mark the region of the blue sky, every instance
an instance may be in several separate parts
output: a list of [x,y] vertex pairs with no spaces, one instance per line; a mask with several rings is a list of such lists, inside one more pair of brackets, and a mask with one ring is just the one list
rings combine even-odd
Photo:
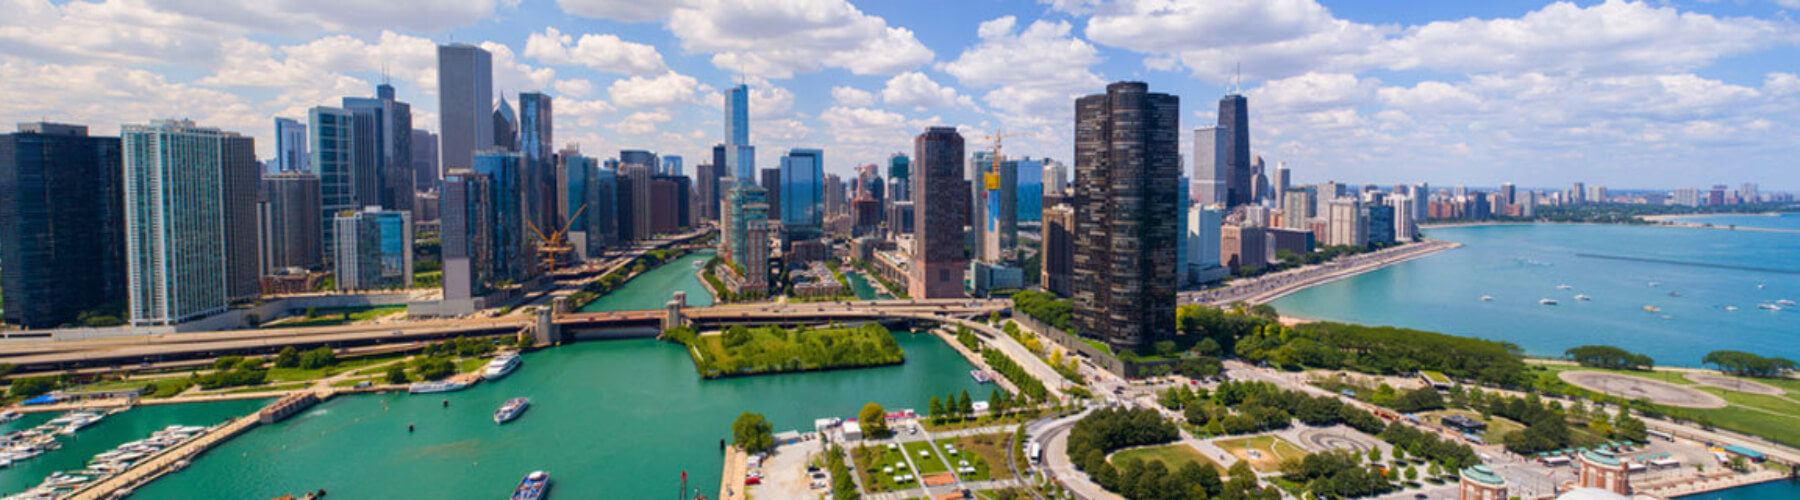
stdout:
[[791,147],[824,148],[828,171],[841,173],[910,149],[911,137],[926,125],[959,125],[973,146],[998,129],[1019,136],[1006,140],[1009,154],[1069,159],[1073,96],[1098,92],[1111,80],[1141,80],[1183,99],[1183,130],[1211,123],[1217,100],[1239,70],[1251,109],[1253,149],[1270,163],[1287,162],[1299,182],[1499,184],[1558,188],[1576,180],[1618,188],[1663,188],[1760,182],[1764,190],[1799,189],[1800,62],[1800,0],[1626,2],[1210,0],[665,0],[454,0],[389,2],[342,0],[248,0],[240,2],[0,0],[0,120],[84,122],[110,134],[119,125],[178,115],[256,136],[263,156],[271,155],[273,116],[304,117],[304,109],[370,93],[386,70],[422,128],[437,128],[434,42],[481,42],[495,52],[496,86],[509,93],[542,90],[557,97],[557,143],[575,143],[594,157],[642,147],[699,161],[722,136],[719,90],[741,79],[753,86],[752,135],[763,168]]

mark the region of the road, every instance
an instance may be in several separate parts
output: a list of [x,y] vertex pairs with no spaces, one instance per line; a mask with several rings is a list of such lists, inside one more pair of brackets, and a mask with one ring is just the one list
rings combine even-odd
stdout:
[[1347,256],[1319,264],[1306,266],[1270,274],[1233,280],[1226,287],[1180,294],[1180,303],[1200,303],[1223,305],[1241,301],[1251,304],[1266,303],[1302,289],[1371,271],[1438,252],[1460,247],[1459,243],[1435,240],[1388,248],[1369,253]]
[[1121,496],[1107,491],[1089,480],[1086,474],[1076,469],[1067,453],[1067,442],[1068,432],[1076,422],[1087,415],[1091,409],[1056,420],[1034,422],[1028,426],[1027,434],[1042,442],[1043,467],[1048,469],[1050,477],[1056,480],[1079,498],[1091,500],[1122,500]]

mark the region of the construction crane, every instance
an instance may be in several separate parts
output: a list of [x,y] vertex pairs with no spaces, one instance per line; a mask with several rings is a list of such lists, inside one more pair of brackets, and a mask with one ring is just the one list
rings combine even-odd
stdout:
[[984,139],[992,144],[992,164],[983,177],[985,187],[980,194],[985,200],[988,191],[998,190],[1001,182],[999,172],[1003,154],[1003,139],[1010,137],[1023,137],[1037,135],[1030,132],[1015,133],[1009,134],[1001,132],[997,132],[992,135],[985,136]]
[[547,236],[529,220],[526,225],[539,239],[540,243],[537,250],[544,264],[545,272],[554,271],[557,267],[559,257],[573,249],[566,239],[566,235],[573,223],[585,209],[587,204],[583,203],[577,210],[570,214],[569,219],[561,229]]

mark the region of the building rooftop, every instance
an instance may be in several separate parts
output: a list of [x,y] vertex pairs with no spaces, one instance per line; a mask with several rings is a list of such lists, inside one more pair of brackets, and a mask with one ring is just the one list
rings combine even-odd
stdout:
[[1609,451],[1601,450],[1592,450],[1581,453],[1581,457],[1585,460],[1599,464],[1609,466],[1617,466],[1621,463],[1617,456]]
[[1466,468],[1461,471],[1462,476],[1472,481],[1480,483],[1498,486],[1505,486],[1505,479],[1496,473],[1488,466],[1479,464],[1472,467]]

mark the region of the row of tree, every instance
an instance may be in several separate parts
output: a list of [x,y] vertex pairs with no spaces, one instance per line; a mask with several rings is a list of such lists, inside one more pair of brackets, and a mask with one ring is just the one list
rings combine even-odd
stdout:
[[987,365],[1011,382],[1020,392],[1018,399],[1022,402],[1035,401],[1047,401],[1049,397],[1048,391],[1040,380],[1034,377],[1008,356],[996,349],[984,349],[981,353]]
[[1795,370],[1797,366],[1795,361],[1779,357],[1766,357],[1742,351],[1722,350],[1710,352],[1703,358],[1702,363],[1713,365],[1723,372],[1730,374],[1755,377],[1772,378],[1781,376],[1788,372]]
[[773,326],[752,329],[741,325],[731,327],[721,334],[717,347],[685,326],[664,331],[664,339],[690,346],[700,353],[695,359],[697,371],[707,378],[900,364],[906,359],[904,352],[889,332],[879,324],[870,323],[858,327],[815,329],[801,326],[791,330]]
[[1172,472],[1160,461],[1127,460],[1115,465],[1106,459],[1111,452],[1131,447],[1170,443],[1180,436],[1174,425],[1161,419],[1156,410],[1111,408],[1095,411],[1075,424],[1068,437],[1068,452],[1074,463],[1102,487],[1132,499],[1195,499],[1218,498],[1245,499],[1280,499],[1279,490],[1259,488],[1254,471],[1242,460],[1229,471],[1230,481],[1223,481],[1212,466],[1189,462]]
[[1509,387],[1527,386],[1531,381],[1528,369],[1516,346],[1507,343],[1400,328],[1327,322],[1304,323],[1290,328],[1279,323],[1270,322],[1258,326],[1254,333],[1238,340],[1235,353],[1247,360],[1268,362],[1282,367],[1340,369],[1379,374],[1409,374],[1421,371],[1438,371],[1456,378],[1476,380],[1487,384]]
[[1602,345],[1586,345],[1567,349],[1564,354],[1568,358],[1583,366],[1619,370],[1651,370],[1654,366],[1654,360],[1646,355],[1630,352],[1617,347]]

